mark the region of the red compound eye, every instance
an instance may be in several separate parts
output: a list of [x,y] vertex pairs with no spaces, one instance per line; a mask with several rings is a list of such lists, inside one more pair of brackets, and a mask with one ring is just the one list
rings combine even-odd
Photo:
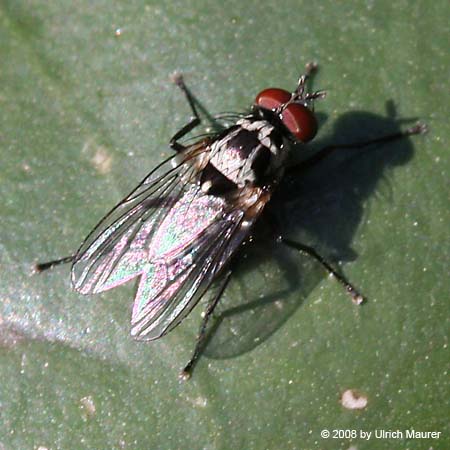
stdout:
[[292,95],[287,91],[277,88],[269,88],[260,92],[257,96],[255,100],[255,104],[263,108],[271,110],[275,110],[281,105],[289,101]]
[[285,108],[281,114],[282,122],[295,138],[304,143],[310,141],[315,137],[317,130],[317,121],[312,111],[303,105],[296,103],[291,103]]
[[[297,103],[291,103],[281,112],[281,119],[283,123],[293,136],[298,140],[305,143],[311,140],[315,137],[317,130],[317,122],[313,113],[304,105]],[[286,103],[291,99],[291,93],[285,90],[277,88],[269,88],[260,92],[255,99],[255,104],[262,108],[274,111]]]

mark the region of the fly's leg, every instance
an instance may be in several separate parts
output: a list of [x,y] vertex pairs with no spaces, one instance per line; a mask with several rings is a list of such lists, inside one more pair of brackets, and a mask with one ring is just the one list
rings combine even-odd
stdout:
[[314,166],[319,163],[333,152],[336,150],[347,149],[359,149],[376,144],[383,144],[418,134],[423,134],[427,132],[427,127],[424,123],[419,123],[414,126],[400,132],[365,141],[347,144],[334,145],[323,148],[310,158],[286,169],[286,175],[292,175],[301,173],[304,170]]
[[171,138],[169,143],[172,149],[179,153],[186,149],[186,147],[178,141],[180,139],[190,132],[196,127],[200,125],[201,120],[196,108],[194,98],[185,84],[183,78],[181,74],[174,74],[173,79],[174,83],[181,89],[185,96],[188,102],[192,112],[193,116],[189,122],[184,126]]
[[214,310],[227,286],[231,276],[232,272],[230,270],[225,276],[216,295],[212,298],[207,307],[204,313],[202,322],[197,339],[195,348],[190,360],[189,361],[181,372],[180,375],[180,379],[184,381],[188,380],[191,376],[197,362],[203,350],[205,342],[207,324],[212,315]]
[[346,291],[351,297],[353,303],[359,305],[364,301],[364,298],[354,286],[342,275],[337,272],[322,256],[318,254],[314,248],[302,244],[280,236],[279,241],[287,246],[307,255],[313,258],[321,264],[329,274],[336,278],[337,281],[343,286]]
[[315,62],[308,62],[305,67],[305,73],[300,76],[298,81],[296,91],[295,89],[294,94],[289,102],[295,101],[299,99],[305,101],[310,101],[323,98],[327,95],[325,91],[317,91],[310,93],[306,92],[307,84],[311,80],[313,75],[317,72],[318,68],[318,64]]
[[35,266],[35,271],[39,273],[40,272],[47,270],[55,266],[59,265],[73,262],[75,258],[75,254],[70,256],[59,259],[46,262],[42,263],[37,263]]

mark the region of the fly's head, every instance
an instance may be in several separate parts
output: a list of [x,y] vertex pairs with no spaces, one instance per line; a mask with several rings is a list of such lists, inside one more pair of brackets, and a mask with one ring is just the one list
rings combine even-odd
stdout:
[[313,100],[325,97],[325,93],[321,91],[310,93],[306,92],[305,87],[308,74],[300,77],[297,87],[293,92],[289,92],[283,89],[277,88],[269,88],[262,91],[256,96],[253,109],[254,113],[259,115],[279,129],[284,136],[290,140],[296,142],[306,143],[312,140],[316,135],[318,126],[316,117],[313,111]]

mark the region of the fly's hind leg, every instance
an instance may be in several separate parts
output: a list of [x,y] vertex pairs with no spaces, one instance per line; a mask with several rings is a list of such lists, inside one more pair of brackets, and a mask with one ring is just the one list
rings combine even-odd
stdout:
[[223,279],[221,282],[217,292],[208,304],[204,314],[199,333],[197,339],[195,348],[190,360],[180,374],[180,379],[184,381],[188,380],[191,376],[197,362],[203,351],[205,342],[207,325],[212,315],[214,310],[226,288],[231,277],[232,271],[230,270],[225,274]]
[[342,275],[335,270],[321,255],[317,253],[315,249],[311,247],[291,240],[280,236],[279,241],[287,246],[307,255],[313,258],[321,264],[327,272],[335,278],[343,287],[350,296],[354,304],[360,305],[364,300],[364,298],[354,286]]

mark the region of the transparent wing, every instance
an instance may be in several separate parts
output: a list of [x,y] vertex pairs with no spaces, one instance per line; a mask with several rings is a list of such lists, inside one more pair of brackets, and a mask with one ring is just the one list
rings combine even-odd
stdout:
[[236,211],[223,218],[214,220],[181,252],[172,259],[165,258],[152,264],[150,270],[141,276],[134,303],[132,318],[132,335],[140,339],[155,339],[170,331],[181,322],[207,290],[216,277],[247,234],[240,226],[243,215],[242,211]]
[[[186,188],[195,176],[194,165],[195,161],[194,150],[190,155],[186,155],[181,162],[177,163],[179,155],[169,158],[158,166],[140,183],[136,189],[123,200],[105,216],[84,241],[77,253],[72,268],[72,282],[74,289],[84,294],[95,293],[110,289],[135,277],[139,268],[139,252],[144,252],[146,245],[168,212],[183,195]],[[110,276],[124,256],[130,253],[134,253],[134,261],[128,258],[129,265],[123,273],[122,279],[115,284],[111,284]]]
[[[176,168],[170,167],[172,159],[166,161],[160,166],[141,183],[138,188],[108,213],[85,240],[77,253],[72,268],[72,282],[75,289],[83,294],[96,293],[115,287],[108,282],[111,273],[124,256],[134,249],[135,261],[131,261],[123,275],[124,279],[118,285],[136,276],[135,271],[139,262],[138,251],[144,249],[144,243],[151,235],[161,221],[165,213],[177,200],[182,194],[182,184],[181,179],[188,169],[181,165]],[[162,169],[166,172],[159,177],[156,172]]]
[[132,315],[132,334],[139,339],[155,339],[173,329],[196,304],[233,253],[248,233],[251,223],[241,227],[244,214],[242,210],[228,210],[224,199],[205,194],[195,182],[197,174],[195,159],[202,157],[202,148],[198,146],[179,164],[174,166],[172,158],[164,162],[154,171],[126,198],[105,217],[83,243],[76,256],[72,269],[72,281],[75,289],[85,294],[101,292],[118,286],[134,278],[139,277]]

